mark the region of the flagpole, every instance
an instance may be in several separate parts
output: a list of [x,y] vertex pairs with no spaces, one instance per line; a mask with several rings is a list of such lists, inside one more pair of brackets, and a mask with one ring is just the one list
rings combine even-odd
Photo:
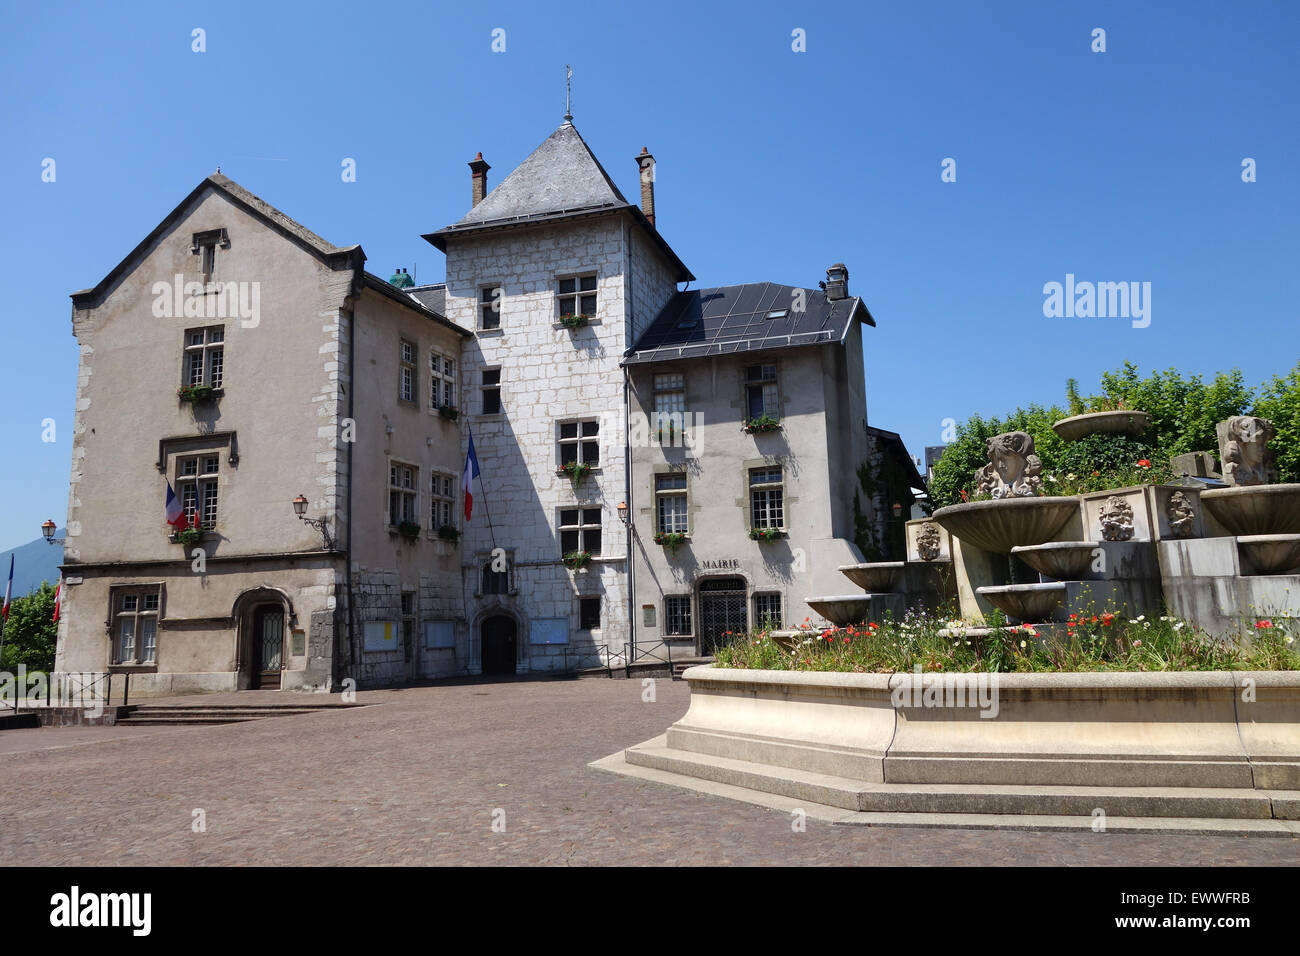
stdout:
[[[482,477],[482,473],[480,468],[479,480],[482,493],[485,516],[489,527],[490,538],[492,546],[492,551],[496,550],[494,531],[490,516],[490,510],[487,505],[487,500],[485,482]],[[472,446],[472,429],[467,423],[467,430]]]

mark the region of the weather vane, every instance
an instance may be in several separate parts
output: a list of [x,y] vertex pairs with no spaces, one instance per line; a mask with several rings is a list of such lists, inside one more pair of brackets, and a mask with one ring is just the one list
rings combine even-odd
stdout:
[[571,122],[573,117],[571,111],[571,80],[573,73],[571,67],[566,64],[566,110],[564,118],[566,122]]

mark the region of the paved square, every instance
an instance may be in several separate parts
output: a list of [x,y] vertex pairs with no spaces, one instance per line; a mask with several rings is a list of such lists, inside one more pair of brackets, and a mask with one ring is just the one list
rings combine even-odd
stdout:
[[[589,769],[587,763],[659,734],[686,710],[689,692],[685,682],[656,681],[656,703],[643,703],[640,680],[460,682],[361,694],[358,700],[373,706],[219,726],[70,728],[0,731],[0,865],[486,864],[989,865],[1006,864],[1249,865],[1300,864],[1300,842],[1293,839],[845,827],[807,821],[807,832],[795,833],[785,813]],[[191,832],[192,810],[204,810],[207,832]],[[492,832],[493,810],[504,809],[505,833]]]

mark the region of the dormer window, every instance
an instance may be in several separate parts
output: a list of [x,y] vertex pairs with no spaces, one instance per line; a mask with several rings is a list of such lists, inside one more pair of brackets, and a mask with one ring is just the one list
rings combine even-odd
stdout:
[[203,276],[205,282],[210,280],[215,272],[216,252],[218,248],[228,249],[230,244],[226,228],[220,228],[193,234],[192,238],[191,253],[200,257],[199,270]]

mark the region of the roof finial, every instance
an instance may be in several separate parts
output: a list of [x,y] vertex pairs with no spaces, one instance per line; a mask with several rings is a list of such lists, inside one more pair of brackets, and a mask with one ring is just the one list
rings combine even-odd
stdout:
[[221,171],[221,168],[219,164],[216,167],[216,174],[220,175]]
[[571,111],[571,80],[573,72],[570,66],[566,63],[566,112],[563,119],[567,122],[571,122],[573,118]]

